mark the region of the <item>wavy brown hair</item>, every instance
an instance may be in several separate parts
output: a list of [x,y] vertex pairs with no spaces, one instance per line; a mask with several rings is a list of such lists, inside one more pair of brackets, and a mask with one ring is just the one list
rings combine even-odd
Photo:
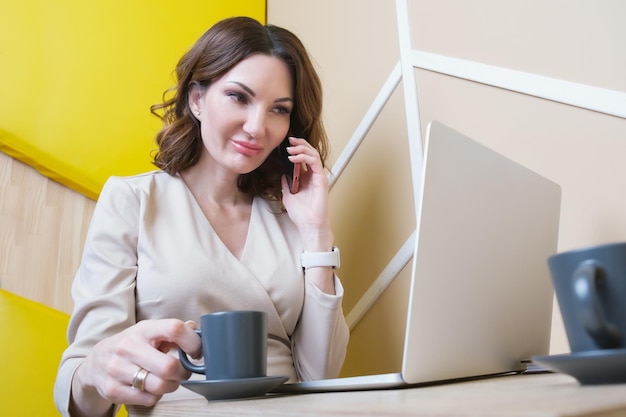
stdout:
[[[328,141],[322,121],[322,90],[320,80],[302,43],[292,32],[274,25],[263,25],[254,19],[246,17],[235,17],[222,20],[206,31],[180,60],[176,68],[177,85],[165,91],[162,103],[151,106],[151,112],[162,120],[164,125],[156,137],[158,148],[152,163],[172,176],[197,163],[203,146],[200,130],[200,122],[193,116],[189,106],[188,95],[193,84],[205,89],[243,60],[254,54],[263,54],[276,57],[284,62],[289,69],[293,84],[294,105],[290,117],[290,135],[304,138],[319,151],[324,165],[328,154]],[[252,172],[240,175],[238,185],[243,192],[274,200],[281,200],[280,179],[282,172],[278,150],[276,148],[261,165]]]

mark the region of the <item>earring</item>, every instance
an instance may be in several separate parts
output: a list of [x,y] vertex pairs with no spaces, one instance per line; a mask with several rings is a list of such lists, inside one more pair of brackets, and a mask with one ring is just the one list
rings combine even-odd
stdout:
[[200,116],[201,112],[199,111],[197,111],[196,114],[198,116]]

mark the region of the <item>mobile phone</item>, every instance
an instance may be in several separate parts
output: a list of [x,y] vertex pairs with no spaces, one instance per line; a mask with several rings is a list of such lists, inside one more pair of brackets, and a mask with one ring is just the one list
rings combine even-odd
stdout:
[[296,194],[299,190],[299,186],[301,165],[292,163],[288,158],[289,154],[286,149],[290,144],[288,137],[281,143],[279,149],[280,157],[283,168],[283,171],[286,176],[291,194]]

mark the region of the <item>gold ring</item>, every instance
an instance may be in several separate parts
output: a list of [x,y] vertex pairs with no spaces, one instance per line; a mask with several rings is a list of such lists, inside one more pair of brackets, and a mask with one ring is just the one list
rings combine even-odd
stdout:
[[132,386],[132,388],[140,391],[144,391],[145,383],[147,376],[150,372],[145,369],[140,367],[133,377]]

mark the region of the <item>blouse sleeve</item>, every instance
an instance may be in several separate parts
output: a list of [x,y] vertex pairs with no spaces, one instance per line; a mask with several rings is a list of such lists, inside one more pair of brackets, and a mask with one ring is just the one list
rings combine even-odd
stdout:
[[118,178],[110,178],[104,186],[94,211],[86,239],[81,263],[72,286],[72,295],[74,302],[74,308],[68,328],[68,340],[70,344],[62,356],[55,384],[54,394],[56,406],[64,416],[69,416],[69,410],[71,383],[74,372],[94,346],[103,339],[119,332],[135,323],[135,297],[134,293],[137,264],[137,247],[139,200],[128,184]]
[[305,279],[305,295],[302,313],[292,339],[292,346],[295,366],[300,379],[304,381],[334,378],[338,376],[344,361],[349,337],[349,329],[344,317],[342,308],[343,288],[339,279],[335,275],[335,296],[323,292],[314,284]]

